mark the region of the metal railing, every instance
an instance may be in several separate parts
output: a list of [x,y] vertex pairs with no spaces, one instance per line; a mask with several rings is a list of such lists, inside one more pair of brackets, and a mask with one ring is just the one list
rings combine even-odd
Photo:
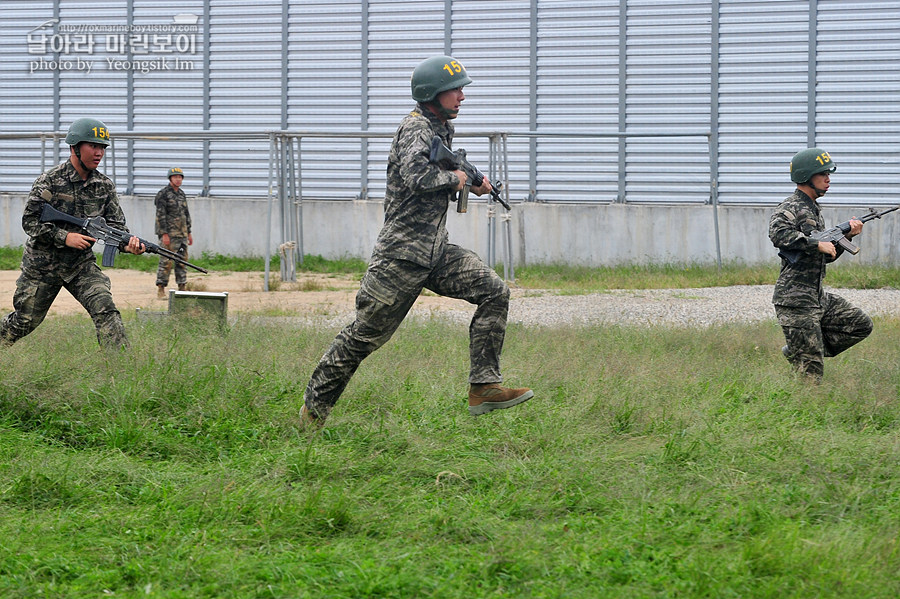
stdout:
[[[296,281],[296,264],[302,265],[304,252],[303,237],[303,166],[301,156],[301,144],[304,139],[391,139],[395,131],[306,131],[284,130],[253,131],[237,130],[180,130],[176,131],[136,130],[115,133],[111,138],[110,150],[104,158],[104,170],[116,181],[116,141],[146,140],[157,141],[269,140],[269,171],[267,192],[268,222],[266,237],[265,290],[269,289],[270,264],[273,251],[272,231],[273,211],[277,205],[280,219],[280,240],[277,247],[283,258],[281,262],[281,277],[283,281]],[[547,138],[586,139],[673,138],[706,138],[709,148],[710,178],[709,203],[713,209],[713,220],[717,265],[721,267],[717,182],[718,170],[713,137],[709,131],[670,133],[591,132],[517,131],[456,132],[457,138],[486,138],[489,144],[487,177],[492,181],[503,181],[503,197],[510,202],[508,142],[510,138],[536,139]],[[511,214],[489,199],[487,207],[487,246],[484,257],[487,264],[496,264],[498,220],[502,231],[502,257],[505,280],[514,280]],[[60,152],[66,132],[40,132],[0,133],[0,139],[39,139],[41,143],[41,170],[48,169],[48,154]],[[625,153],[619,151],[619,201],[624,201],[625,169]],[[367,177],[365,160],[360,160],[361,187],[360,197],[364,197]],[[130,147],[128,165],[133,168]]]
[[[280,277],[282,281],[296,281],[295,263],[302,264],[304,252],[303,239],[301,143],[305,139],[330,139],[341,138],[354,139],[393,138],[395,132],[318,132],[282,130],[268,132],[270,143],[268,213],[268,227],[267,248],[274,247],[271,239],[273,207],[276,203],[280,213],[282,243],[278,246],[282,256]],[[502,181],[504,198],[509,203],[508,156],[505,132],[469,132],[458,137],[486,137],[489,142],[489,160],[487,176],[490,181]],[[504,209],[499,217],[503,240],[503,271],[505,280],[514,280],[511,219],[508,211]],[[499,207],[492,199],[488,199],[487,218],[487,237],[488,245],[485,258],[486,263],[492,265],[497,262],[496,234]],[[267,252],[265,266],[264,289],[268,291],[269,287],[271,252]]]

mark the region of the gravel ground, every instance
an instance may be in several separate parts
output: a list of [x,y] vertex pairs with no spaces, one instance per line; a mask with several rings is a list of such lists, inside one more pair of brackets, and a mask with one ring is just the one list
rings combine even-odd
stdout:
[[[514,290],[510,305],[509,322],[533,326],[583,326],[603,323],[638,326],[665,325],[669,326],[702,327],[733,322],[749,323],[776,319],[771,301],[773,285],[687,289],[643,290],[615,290],[584,295],[560,295],[556,292],[527,290]],[[890,315],[900,316],[900,289],[863,290],[843,289],[829,289],[861,308],[871,316]],[[411,317],[418,320],[443,319],[468,325],[475,308],[461,302],[453,306],[431,309],[413,308]],[[317,316],[274,318],[288,324],[312,324],[339,328],[353,320],[353,312],[343,311],[336,314]]]

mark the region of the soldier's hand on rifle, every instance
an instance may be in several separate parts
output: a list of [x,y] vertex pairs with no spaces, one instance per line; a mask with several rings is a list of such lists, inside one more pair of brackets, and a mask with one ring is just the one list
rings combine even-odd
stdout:
[[89,236],[74,232],[69,232],[66,237],[65,241],[65,245],[72,248],[80,250],[90,248],[96,241],[96,239]]
[[129,241],[125,249],[128,253],[139,255],[145,252],[146,248],[140,241],[140,239],[136,236],[132,236]]
[[832,259],[836,258],[836,249],[834,244],[830,242],[820,241],[818,244],[818,251],[822,253],[826,254],[832,258]]
[[846,235],[851,239],[857,235],[861,233],[863,226],[863,222],[855,217],[852,217],[849,222],[850,226],[850,232]]
[[479,196],[491,192],[492,187],[486,175],[483,179],[482,185],[478,187],[473,187],[469,190]]
[[457,176],[459,180],[459,182],[455,188],[455,191],[461,191],[467,183],[468,178],[464,171],[460,170],[454,170],[450,171]]

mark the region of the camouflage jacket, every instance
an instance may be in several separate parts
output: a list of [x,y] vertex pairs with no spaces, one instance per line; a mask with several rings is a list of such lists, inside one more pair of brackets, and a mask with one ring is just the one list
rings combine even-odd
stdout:
[[175,238],[187,238],[191,232],[191,220],[185,193],[179,187],[178,191],[169,184],[160,190],[155,197],[156,215],[155,227],[157,236],[161,238],[165,234]]
[[[801,252],[801,257],[794,265],[782,258],[781,271],[775,286],[772,304],[790,307],[820,307],[823,299],[823,283],[826,272],[826,264],[834,260],[818,251],[818,242],[809,237],[812,232],[825,230],[825,225],[819,204],[798,189],[785,200],[776,209],[770,220],[769,229],[769,237],[776,248]],[[842,254],[844,249],[837,245],[837,258]]]
[[444,170],[429,161],[432,137],[437,134],[450,148],[454,129],[450,122],[443,123],[420,103],[401,123],[393,139],[388,159],[383,226],[376,241],[372,258],[379,257],[407,260],[426,267],[433,266],[441,256],[448,241],[446,222],[448,206],[459,180],[451,171]]
[[95,170],[91,172],[87,180],[83,181],[71,163],[67,161],[42,174],[35,181],[27,200],[22,221],[23,228],[29,236],[23,256],[22,270],[54,271],[65,281],[70,281],[87,261],[97,261],[92,249],[77,250],[64,245],[68,232],[85,233],[76,226],[65,223],[40,222],[44,191],[49,192],[51,205],[58,210],[79,218],[102,216],[111,227],[126,231],[125,218],[120,206],[114,183],[106,176]]

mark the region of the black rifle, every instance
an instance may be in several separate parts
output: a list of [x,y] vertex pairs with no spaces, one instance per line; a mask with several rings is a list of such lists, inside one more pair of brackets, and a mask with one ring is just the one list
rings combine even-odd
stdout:
[[[819,242],[829,242],[839,245],[846,251],[854,255],[860,252],[860,248],[851,242],[845,235],[850,232],[850,221],[846,221],[823,231],[818,231],[811,234],[810,238]],[[875,219],[879,219],[886,214],[900,209],[899,205],[879,212],[872,208],[870,213],[856,219],[865,222]],[[781,250],[777,254],[791,264],[795,264],[800,258],[803,252],[799,250]]]
[[[461,170],[466,174],[467,180],[457,199],[457,213],[463,213],[467,212],[467,203],[470,186],[480,187],[483,183],[484,175],[466,159],[466,151],[462,149],[452,151],[445,145],[439,136],[433,136],[430,155],[430,161],[447,170]],[[491,197],[507,210],[511,210],[511,206],[502,198],[499,192],[502,188],[502,182],[492,183]]]
[[[40,218],[40,222],[63,222],[75,225],[86,231],[87,235],[104,243],[104,249],[102,257],[102,264],[105,268],[114,266],[116,254],[120,245],[127,244],[133,234],[110,227],[103,217],[78,218],[62,212],[45,202],[42,206],[42,210]],[[194,265],[183,259],[180,255],[149,241],[139,238],[140,243],[145,246],[145,252],[154,253],[204,273],[209,273],[206,269]]]

